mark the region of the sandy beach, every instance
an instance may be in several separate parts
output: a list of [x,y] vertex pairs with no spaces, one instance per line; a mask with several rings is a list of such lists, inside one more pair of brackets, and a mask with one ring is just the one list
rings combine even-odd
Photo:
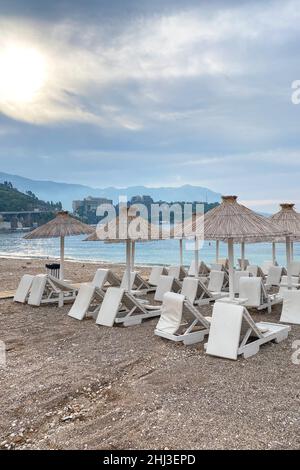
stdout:
[[[288,340],[279,344],[266,344],[256,356],[246,360],[230,361],[206,356],[202,344],[189,347],[169,342],[153,335],[156,319],[128,328],[118,327],[108,328],[96,326],[92,318],[79,322],[67,316],[70,305],[59,309],[53,306],[37,308],[16,304],[10,299],[0,301],[0,340],[5,342],[7,351],[7,367],[0,370],[0,449],[237,449],[300,449],[300,365],[294,365],[291,359],[293,341],[300,339],[300,326],[293,326]],[[15,289],[22,274],[44,272],[44,260],[0,259],[0,291]],[[67,262],[66,277],[77,282],[92,280],[96,264]],[[275,307],[271,315],[252,312],[255,320],[279,321],[280,307]],[[120,275],[125,267],[113,265],[114,271]],[[212,307],[203,307],[203,312],[208,315]],[[148,269],[142,268],[141,273],[147,276]]]

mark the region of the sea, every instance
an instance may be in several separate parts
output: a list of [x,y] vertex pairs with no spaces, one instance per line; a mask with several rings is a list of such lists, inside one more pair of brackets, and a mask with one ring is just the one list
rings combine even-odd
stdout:
[[[0,257],[45,259],[54,261],[59,258],[59,238],[48,239],[26,240],[22,232],[0,233]],[[74,261],[83,261],[99,263],[103,262],[120,263],[125,263],[125,244],[121,243],[109,244],[100,241],[90,242],[84,241],[85,236],[72,236],[65,239],[65,258]],[[155,265],[170,265],[179,264],[179,240],[167,240],[136,243],[135,256],[135,264],[148,266]],[[246,244],[245,256],[251,263],[261,265],[263,261],[272,259],[272,247],[271,243]],[[216,247],[215,242],[205,241],[199,250],[199,258],[208,264],[216,260]],[[194,257],[194,247],[192,241],[184,241],[183,248],[184,265],[188,266]],[[277,262],[281,265],[286,266],[285,244],[277,244],[276,251]],[[220,243],[220,258],[227,258],[227,243]],[[241,257],[241,249],[239,243],[235,247],[235,261]],[[295,243],[294,248],[294,257],[297,258],[300,253],[300,243]]]

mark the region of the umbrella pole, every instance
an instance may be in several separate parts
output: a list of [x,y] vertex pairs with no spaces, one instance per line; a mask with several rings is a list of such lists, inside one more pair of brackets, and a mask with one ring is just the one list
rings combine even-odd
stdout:
[[131,291],[130,286],[131,288],[131,242],[128,238],[126,241],[126,267],[127,285],[127,289],[129,293]]
[[195,238],[195,249],[194,253],[195,265],[195,277],[198,277],[199,267],[199,261],[198,244],[198,240],[199,239]]
[[230,300],[234,300],[235,295],[234,294],[234,248],[233,239],[229,237],[228,242],[228,250],[229,270],[229,292]]
[[241,245],[241,270],[244,271],[245,267],[245,242],[242,242]]
[[220,243],[218,239],[216,242],[216,263],[219,263],[219,248],[220,250],[219,243]]
[[272,244],[272,259],[273,265],[276,265],[276,244],[274,241]]
[[286,249],[287,267],[288,285],[288,289],[291,289],[292,285],[291,280],[291,272],[290,268],[291,258],[291,244],[290,237],[286,237]]
[[295,242],[291,241],[291,261],[295,260],[294,259],[294,243]]
[[183,239],[180,239],[179,242],[180,259],[180,266],[183,266]]
[[64,236],[61,236],[60,239],[60,280],[64,280]]
[[134,270],[135,262],[135,243],[136,242],[132,241],[131,250],[131,268],[132,272]]

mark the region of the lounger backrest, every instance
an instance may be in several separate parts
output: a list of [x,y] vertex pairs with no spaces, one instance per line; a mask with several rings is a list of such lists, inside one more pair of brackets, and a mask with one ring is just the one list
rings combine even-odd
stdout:
[[95,287],[97,287],[101,289],[103,288],[107,280],[108,274],[109,269],[104,269],[100,268],[96,270],[94,277],[91,284]]
[[40,274],[35,276],[32,282],[32,283],[28,300],[28,304],[31,305],[36,306],[40,306],[40,305],[45,288],[47,280],[47,275],[45,274]]
[[266,285],[275,286],[279,286],[280,284],[281,277],[282,273],[282,268],[278,266],[271,266],[269,269],[269,270],[266,281]]
[[154,299],[156,301],[162,302],[163,301],[163,297],[166,292],[168,292],[172,291],[174,279],[172,276],[165,275],[161,275],[155,292]]
[[298,277],[300,276],[300,262],[298,261],[292,261],[290,264],[290,268],[291,276],[295,276]]
[[79,291],[73,304],[68,314],[68,316],[72,317],[78,320],[83,320],[88,310],[93,298],[95,290],[95,287],[91,284],[86,283],[81,285]]
[[22,276],[22,277],[19,284],[14,296],[13,301],[16,302],[24,303],[30,291],[30,290],[34,277],[33,275],[26,274]]
[[224,268],[223,264],[219,263],[212,263],[211,266],[211,271],[220,271],[224,270]]
[[157,324],[156,329],[163,332],[171,334],[175,334],[179,328],[181,324],[183,308],[184,299],[184,295],[179,294],[171,292],[166,292],[163,297],[163,301],[161,309],[161,313],[160,318]]
[[179,265],[180,266],[173,265],[175,266],[170,266],[168,270],[168,275],[174,277],[176,279],[180,279],[181,270],[181,266]]
[[204,328],[209,329],[210,327],[210,323],[194,305],[187,299],[184,301],[183,308],[183,315],[188,314],[194,316]]
[[240,305],[228,304],[216,301],[214,305],[210,329],[209,337],[206,350],[207,354],[236,360],[237,358],[241,335],[245,334],[248,329],[251,328],[252,334],[259,338],[263,337],[250,316],[246,308]]
[[229,304],[223,303],[216,301],[214,305],[213,310],[208,341],[206,349],[206,353],[210,355],[236,360],[238,355],[238,351],[240,340],[241,331],[243,319],[243,313],[244,307],[239,305]]
[[206,275],[210,273],[210,269],[206,264],[205,262],[201,261],[198,272],[198,275]]
[[261,305],[262,291],[262,281],[260,277],[241,277],[239,283],[239,294],[240,298],[248,300],[244,304],[245,306],[254,307],[258,307]]
[[283,293],[283,304],[282,311],[280,319],[280,322],[295,324],[300,324],[300,290],[285,290]]
[[198,290],[199,282],[197,278],[189,277],[187,277],[183,279],[182,285],[181,294],[185,296],[185,298],[189,300],[192,304],[195,302],[197,296]]
[[265,274],[263,275],[268,275],[270,267],[276,266],[277,265],[272,262],[274,261],[264,261],[261,267],[262,271]]
[[[128,283],[127,279],[128,279],[127,271],[125,271],[123,275],[120,287],[127,290],[128,288]],[[135,283],[136,276],[137,272],[133,271],[132,271],[130,275],[130,285],[129,289],[132,290]]]
[[105,326],[113,326],[116,317],[118,313],[119,309],[125,290],[119,287],[109,287],[106,292],[97,317],[96,322],[97,324]]
[[240,280],[242,277],[249,277],[250,273],[247,271],[235,271],[234,274],[234,292],[235,294],[239,294],[239,290]]
[[149,278],[149,284],[151,284],[153,286],[157,286],[159,279],[160,276],[164,274],[165,274],[165,267],[161,266],[154,266],[153,268],[152,266],[151,272]]
[[212,292],[221,292],[223,285],[225,276],[225,272],[223,271],[219,271],[211,270],[209,278],[208,290]]
[[246,267],[246,271],[250,273],[251,276],[256,277],[258,276],[258,266],[256,265],[250,265],[250,264]]

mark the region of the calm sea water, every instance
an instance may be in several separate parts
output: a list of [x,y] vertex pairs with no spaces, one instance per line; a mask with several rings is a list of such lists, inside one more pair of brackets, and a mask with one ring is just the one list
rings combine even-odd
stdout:
[[[114,244],[106,244],[102,242],[84,242],[84,236],[77,236],[73,237],[67,237],[65,241],[65,259],[76,260],[99,261],[121,263],[125,262],[125,245],[120,243]],[[59,255],[59,239],[25,240],[22,233],[11,233],[9,234],[0,234],[0,256],[43,258],[56,259]],[[136,243],[136,264],[143,264],[147,265],[160,264],[179,264],[179,244],[178,240],[163,240],[165,241]],[[272,249],[271,244],[263,243],[251,244],[246,246],[246,256],[252,264],[261,264],[264,260],[272,259]],[[215,261],[215,242],[204,242],[203,247],[199,251],[199,258],[208,263]],[[184,264],[189,265],[194,256],[192,243],[188,242],[184,244]],[[285,265],[285,244],[277,244],[277,260],[281,265]],[[220,257],[227,257],[227,244],[220,243]],[[294,256],[297,257],[300,253],[300,244],[295,244],[294,249]],[[240,258],[240,245],[235,245],[235,259]]]

